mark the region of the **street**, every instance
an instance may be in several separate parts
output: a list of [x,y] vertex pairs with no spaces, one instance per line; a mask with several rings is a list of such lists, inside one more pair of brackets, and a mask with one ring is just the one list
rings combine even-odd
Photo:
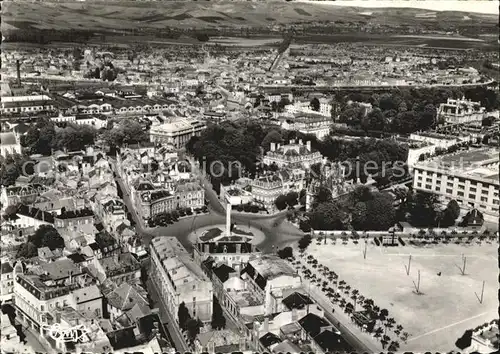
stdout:
[[[183,245],[188,251],[192,249],[192,246],[188,239],[188,235],[195,229],[206,226],[225,223],[225,210],[221,204],[214,190],[212,189],[210,184],[202,174],[196,173],[202,180],[204,186],[206,199],[209,201],[209,213],[204,215],[199,215],[182,219],[175,223],[164,227],[157,227],[150,229],[144,228],[144,221],[139,218],[135,211],[128,194],[128,189],[118,174],[116,176],[116,181],[123,192],[123,200],[136,224],[136,231],[142,238],[144,243],[148,244],[153,237],[162,236],[176,236]],[[267,215],[248,213],[244,214],[238,213],[233,213],[232,217],[233,223],[244,225],[250,225],[263,231],[266,236],[265,240],[257,246],[264,252],[269,253],[274,252],[279,249],[292,242],[297,241],[305,234],[286,220],[286,211],[273,215]]]

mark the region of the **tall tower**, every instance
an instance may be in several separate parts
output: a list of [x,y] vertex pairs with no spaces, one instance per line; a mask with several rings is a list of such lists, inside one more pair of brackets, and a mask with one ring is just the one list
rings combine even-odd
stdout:
[[230,236],[231,234],[231,211],[232,207],[230,202],[228,199],[226,202],[226,236]]

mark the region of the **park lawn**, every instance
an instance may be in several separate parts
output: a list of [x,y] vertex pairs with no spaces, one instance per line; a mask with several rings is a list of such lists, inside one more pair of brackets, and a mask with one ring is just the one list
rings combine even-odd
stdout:
[[[364,243],[343,245],[339,243],[332,245],[329,240],[326,245],[313,242],[306,251],[339,275],[339,280],[345,280],[351,287],[359,290],[362,295],[372,299],[381,308],[386,308],[397,323],[403,325],[406,331],[411,335],[407,344],[401,343],[401,349],[416,351],[438,351],[443,352],[457,349],[454,344],[466,329],[472,328],[498,317],[498,299],[497,295],[498,283],[497,243],[467,246],[451,245],[436,245],[425,247],[416,247],[412,246],[385,248],[368,244],[366,259],[363,259]],[[421,277],[420,286],[421,296],[414,293],[415,287],[412,281],[417,282],[418,269]],[[466,257],[466,274],[462,275],[457,266],[462,266],[462,252]],[[483,279],[485,281],[484,296],[482,305],[476,297],[475,291],[480,297]],[[404,266],[408,264],[409,254],[413,255],[409,277]],[[442,272],[441,277],[436,274]]]

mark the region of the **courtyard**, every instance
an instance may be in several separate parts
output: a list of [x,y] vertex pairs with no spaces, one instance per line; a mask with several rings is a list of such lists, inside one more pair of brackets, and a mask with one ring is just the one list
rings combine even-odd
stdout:
[[[408,246],[404,247],[377,247],[369,241],[366,252],[366,260],[363,256],[365,246],[364,242],[332,245],[330,242],[318,244],[314,242],[307,248],[306,253],[311,255],[321,264],[336,272],[339,277],[366,297],[371,298],[381,308],[387,309],[392,317],[403,326],[410,336],[406,344],[401,343],[401,349],[416,352],[434,351],[445,352],[456,349],[455,342],[466,330],[498,317],[498,263],[497,259],[498,247],[497,242],[468,245],[442,244],[423,247]],[[420,270],[420,295],[415,290]],[[485,281],[483,301],[480,303],[483,281]],[[463,268],[464,256],[466,265],[464,276],[459,268]],[[411,254],[411,263],[409,275],[406,270]]]

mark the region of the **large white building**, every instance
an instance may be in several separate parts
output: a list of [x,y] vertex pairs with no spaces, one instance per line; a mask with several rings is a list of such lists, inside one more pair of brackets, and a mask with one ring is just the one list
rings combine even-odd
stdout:
[[164,299],[169,311],[177,320],[179,305],[184,302],[192,317],[198,318],[205,323],[211,322],[213,307],[213,287],[212,283],[199,266],[192,260],[190,255],[175,237],[157,237],[152,240],[151,245],[151,278],[155,284],[160,294]]
[[438,118],[442,118],[446,123],[457,124],[461,124],[476,121],[481,121],[486,115],[485,107],[481,107],[480,102],[475,102],[468,100],[464,97],[461,99],[448,99],[446,103],[439,104],[438,113]]
[[44,95],[33,95],[31,96],[18,96],[2,97],[0,113],[4,114],[25,113],[34,113],[44,111],[54,111],[54,105],[51,97]]
[[311,165],[322,162],[322,156],[318,151],[313,151],[310,141],[307,141],[305,145],[302,140],[297,141],[293,140],[290,140],[289,144],[281,146],[281,144],[271,143],[271,150],[264,156],[263,161],[264,164],[269,165],[275,164],[280,168],[292,166],[299,166],[305,168],[309,168]]
[[151,142],[156,142],[171,145],[177,148],[181,148],[194,136],[199,136],[206,127],[205,123],[201,121],[182,118],[176,118],[171,121],[160,125],[151,127],[150,132],[150,138]]
[[433,193],[440,196],[444,203],[453,199],[457,201],[462,208],[466,210],[476,208],[487,218],[498,222],[499,212],[499,151],[495,149],[477,149],[454,153],[419,162],[414,165],[414,174],[413,187],[417,190]]
[[302,169],[284,169],[268,175],[258,177],[251,182],[252,194],[255,202],[261,203],[269,210],[273,210],[275,206],[274,202],[278,196],[292,192],[300,193],[301,190],[305,188],[305,171]]
[[297,289],[302,286],[301,279],[297,272],[284,260],[274,255],[264,255],[255,259],[249,261],[242,273],[242,277],[246,282],[249,290],[258,300],[264,304],[264,310],[266,314],[271,314],[282,300],[283,289]]
[[72,312],[76,311],[83,316],[90,318],[99,318],[102,314],[102,295],[99,289],[81,268],[77,266],[69,259],[63,259],[39,266],[29,273],[24,274],[15,267],[14,276],[14,291],[13,296],[17,318],[42,336],[48,336],[44,326],[60,321],[60,315],[65,312]]
[[318,139],[322,139],[330,133],[330,128],[332,124],[332,121],[330,117],[322,117],[317,115],[311,116],[300,115],[295,118],[288,118],[282,122],[281,127],[287,130],[293,130],[298,131],[304,134],[310,134],[315,135]]

